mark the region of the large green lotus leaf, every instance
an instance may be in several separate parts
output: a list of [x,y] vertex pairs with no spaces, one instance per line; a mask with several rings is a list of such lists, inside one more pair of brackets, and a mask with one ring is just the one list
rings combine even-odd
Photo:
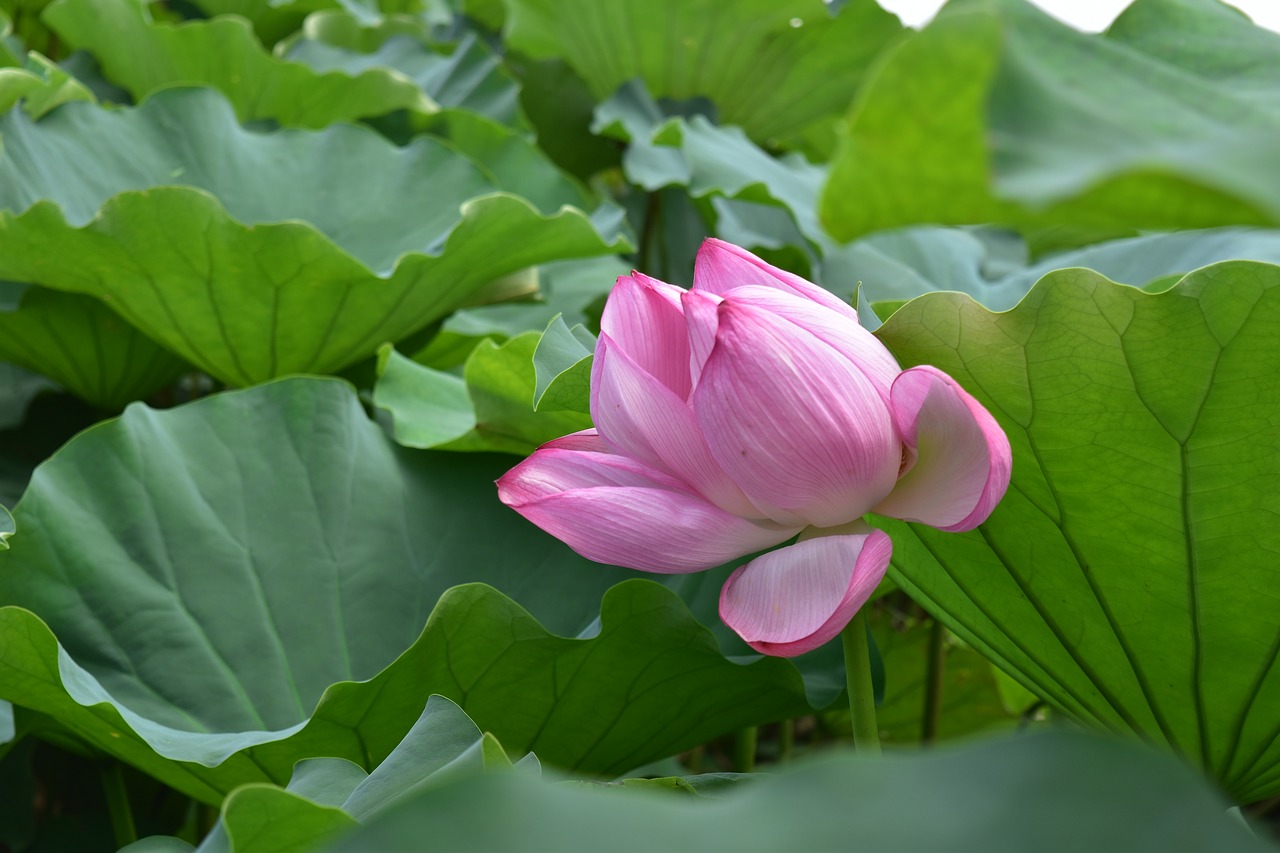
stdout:
[[24,289],[17,311],[0,311],[0,358],[47,376],[91,405],[107,411],[118,411],[131,401],[145,398],[172,382],[185,370],[184,362],[143,335],[97,298],[32,286]]
[[602,101],[630,80],[639,78],[655,96],[677,98],[708,97],[716,104],[722,121],[739,126],[757,140],[793,139],[808,126],[830,119],[846,108],[872,59],[902,32],[898,20],[871,0],[850,0],[834,14],[819,0],[746,0],[729,4],[708,0],[622,0],[605,4],[587,0],[510,0],[505,30],[510,48],[537,58],[563,58]]
[[1280,36],[1259,30],[1234,9],[1215,0],[1137,0],[1106,35],[1084,34],[1056,21],[1024,0],[955,0],[927,27],[890,54],[861,88],[822,200],[821,215],[833,235],[844,240],[874,230],[926,222],[964,224],[994,222],[1024,227],[1058,224],[1098,228],[1173,228],[1280,222],[1280,173],[1272,152],[1280,123],[1280,105],[1272,95],[1280,81]]
[[[519,197],[489,193],[494,185],[471,163],[440,143],[424,138],[401,150],[366,129],[338,125],[319,133],[253,134],[238,127],[220,96],[208,90],[167,90],[135,110],[112,112],[72,103],[34,124],[17,110],[0,120],[5,139],[0,205],[21,214],[0,212],[0,276],[105,298],[121,316],[167,348],[230,384],[249,384],[289,373],[334,371],[372,354],[381,342],[401,339],[462,305],[504,298],[489,283],[543,261],[610,253],[625,245],[617,236],[606,241],[586,214],[567,208],[544,216]],[[189,187],[159,186],[179,180]]]
[[[831,756],[729,789],[715,799],[696,799],[650,791],[554,784],[513,774],[487,774],[423,793],[324,849],[350,851],[415,849],[425,837],[438,849],[502,851],[546,850],[569,851],[801,851],[824,850],[879,851],[961,850],[1069,852],[1087,850],[1166,851],[1170,849],[1264,851],[1276,849],[1227,812],[1225,802],[1194,773],[1170,758],[1133,745],[1067,732],[992,741],[919,755]],[[921,803],[928,803],[927,819],[921,819]]]
[[956,294],[929,294],[902,307],[878,333],[903,364],[931,363],[948,372],[986,404],[1010,436],[1014,457],[1012,486],[987,523],[970,534],[943,534],[926,527],[890,523],[896,548],[891,573],[913,597],[1037,694],[1091,725],[1140,735],[1186,755],[1243,802],[1280,792],[1280,728],[1274,710],[1280,700],[1274,584],[1280,537],[1274,488],[1280,463],[1280,266],[1244,261],[1221,263],[1192,273],[1167,292],[1150,294],[1079,269],[1047,275],[1014,310],[997,315]]
[[48,716],[73,735],[198,798],[213,802],[242,782],[285,782],[298,759],[319,756],[346,758],[370,769],[389,753],[417,719],[430,693],[446,695],[515,752],[533,749],[547,761],[586,772],[617,773],[735,729],[807,711],[801,677],[790,663],[772,658],[746,666],[723,658],[715,640],[670,590],[635,579],[603,591],[631,573],[586,562],[498,503],[492,483],[509,461],[486,456],[400,450],[364,413],[350,386],[336,380],[293,378],[159,412],[138,405],[77,437],[38,470],[13,514],[19,531],[0,562],[0,653],[0,697]]
[[427,116],[438,107],[411,80],[385,68],[369,69],[355,76],[339,72],[317,73],[304,65],[275,58],[258,41],[249,22],[235,15],[175,25],[151,22],[146,6],[138,0],[55,0],[44,13],[44,19],[67,45],[92,52],[110,79],[126,88],[138,101],[155,91],[175,85],[209,85],[227,96],[241,120],[270,119],[290,127],[322,128],[334,123],[376,116],[403,109]]

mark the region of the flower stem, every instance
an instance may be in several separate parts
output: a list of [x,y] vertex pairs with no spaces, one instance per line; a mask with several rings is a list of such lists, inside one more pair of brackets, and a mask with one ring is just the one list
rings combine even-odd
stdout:
[[778,763],[784,763],[790,760],[793,754],[795,741],[795,721],[792,717],[779,722],[778,745],[778,754],[777,759]]
[[734,758],[735,770],[740,773],[751,773],[755,770],[758,735],[758,727],[752,726],[739,730],[736,734],[734,744]]
[[106,800],[117,847],[124,847],[138,840],[137,833],[121,766],[118,762],[113,761],[101,768],[99,773]]
[[936,738],[939,720],[945,656],[945,628],[934,618],[931,623],[927,651],[924,705],[922,723],[921,742],[925,744],[933,742]]
[[854,741],[856,749],[869,755],[880,755],[880,746],[870,662],[870,650],[867,633],[867,619],[863,608],[853,618],[842,632],[842,638]]

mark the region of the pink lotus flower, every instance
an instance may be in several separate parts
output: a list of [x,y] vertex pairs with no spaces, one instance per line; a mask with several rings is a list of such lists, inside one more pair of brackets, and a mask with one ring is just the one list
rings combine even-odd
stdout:
[[857,320],[856,312],[827,291],[723,241],[707,240],[698,254],[693,288],[687,291],[637,273],[621,277],[606,303],[593,364],[591,410],[596,427],[549,442],[497,481],[501,500],[588,559],[658,573],[701,571],[797,537],[796,542],[765,554],[734,571],[721,591],[720,617],[752,647],[769,655],[794,656],[818,647],[838,634],[879,584],[890,562],[891,540],[861,519],[872,512],[953,531],[970,530],[986,519],[1009,486],[1011,446],[991,415],[944,372],[926,365],[902,371],[893,357]]

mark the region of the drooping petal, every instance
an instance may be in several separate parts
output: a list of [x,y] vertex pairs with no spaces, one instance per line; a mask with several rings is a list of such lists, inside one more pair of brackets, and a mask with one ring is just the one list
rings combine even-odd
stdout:
[[622,349],[612,345],[604,332],[593,364],[592,415],[597,429],[612,452],[632,457],[673,476],[724,510],[747,518],[763,518],[763,513],[754,506],[714,459],[687,402],[645,371]]
[[773,266],[746,250],[718,239],[711,238],[704,241],[696,257],[693,289],[723,296],[736,287],[753,284],[777,288],[820,304],[857,321],[856,311],[833,294],[801,277]]
[[889,496],[872,510],[883,515],[924,523],[946,531],[968,531],[985,521],[1008,488],[1011,475],[1011,451],[1007,436],[988,411],[944,372],[932,366],[917,366],[902,373],[891,388],[893,417],[913,465],[905,472]]
[[581,433],[548,443],[497,481],[500,500],[589,560],[659,573],[684,573],[710,568],[742,555],[783,542],[799,531],[750,522],[719,509],[669,476],[632,459],[594,449],[599,446],[593,435]]
[[902,452],[888,409],[874,384],[842,354],[780,316],[727,298],[720,304],[717,340],[692,396],[694,413],[716,461],[761,511],[778,523],[831,527],[861,517],[887,495],[896,481]]
[[876,384],[887,404],[891,385],[901,370],[895,358],[874,335],[858,324],[856,318],[829,309],[815,302],[775,288],[756,285],[748,285],[730,290],[725,297],[768,311],[784,318],[810,333],[842,354],[858,367]]
[[635,272],[628,276],[621,276],[608,298],[601,318],[601,331],[645,371],[660,381],[683,399],[687,399],[691,385],[688,335],[681,302],[682,289]]
[[788,657],[802,654],[823,645],[841,631],[882,581],[891,556],[892,544],[887,534],[860,523],[844,527],[847,532],[805,539],[766,554],[735,570],[722,589],[719,609],[722,620],[756,650],[769,655]]

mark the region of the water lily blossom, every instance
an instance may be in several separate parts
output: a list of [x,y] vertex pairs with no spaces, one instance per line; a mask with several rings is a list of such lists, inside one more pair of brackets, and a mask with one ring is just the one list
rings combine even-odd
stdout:
[[932,366],[901,369],[889,351],[859,323],[854,309],[825,290],[720,240],[707,240],[698,255],[690,291],[636,273],[621,277],[606,303],[592,369],[591,410],[595,427],[545,444],[497,482],[502,501],[588,559],[658,573],[695,572],[796,539],[737,568],[723,586],[720,617],[752,647],[768,655],[793,656],[814,649],[838,634],[881,582],[892,554],[890,538],[861,520],[868,512],[918,522],[948,531],[971,530],[987,518],[1008,487],[1011,469],[1010,443],[991,415],[950,377]]

